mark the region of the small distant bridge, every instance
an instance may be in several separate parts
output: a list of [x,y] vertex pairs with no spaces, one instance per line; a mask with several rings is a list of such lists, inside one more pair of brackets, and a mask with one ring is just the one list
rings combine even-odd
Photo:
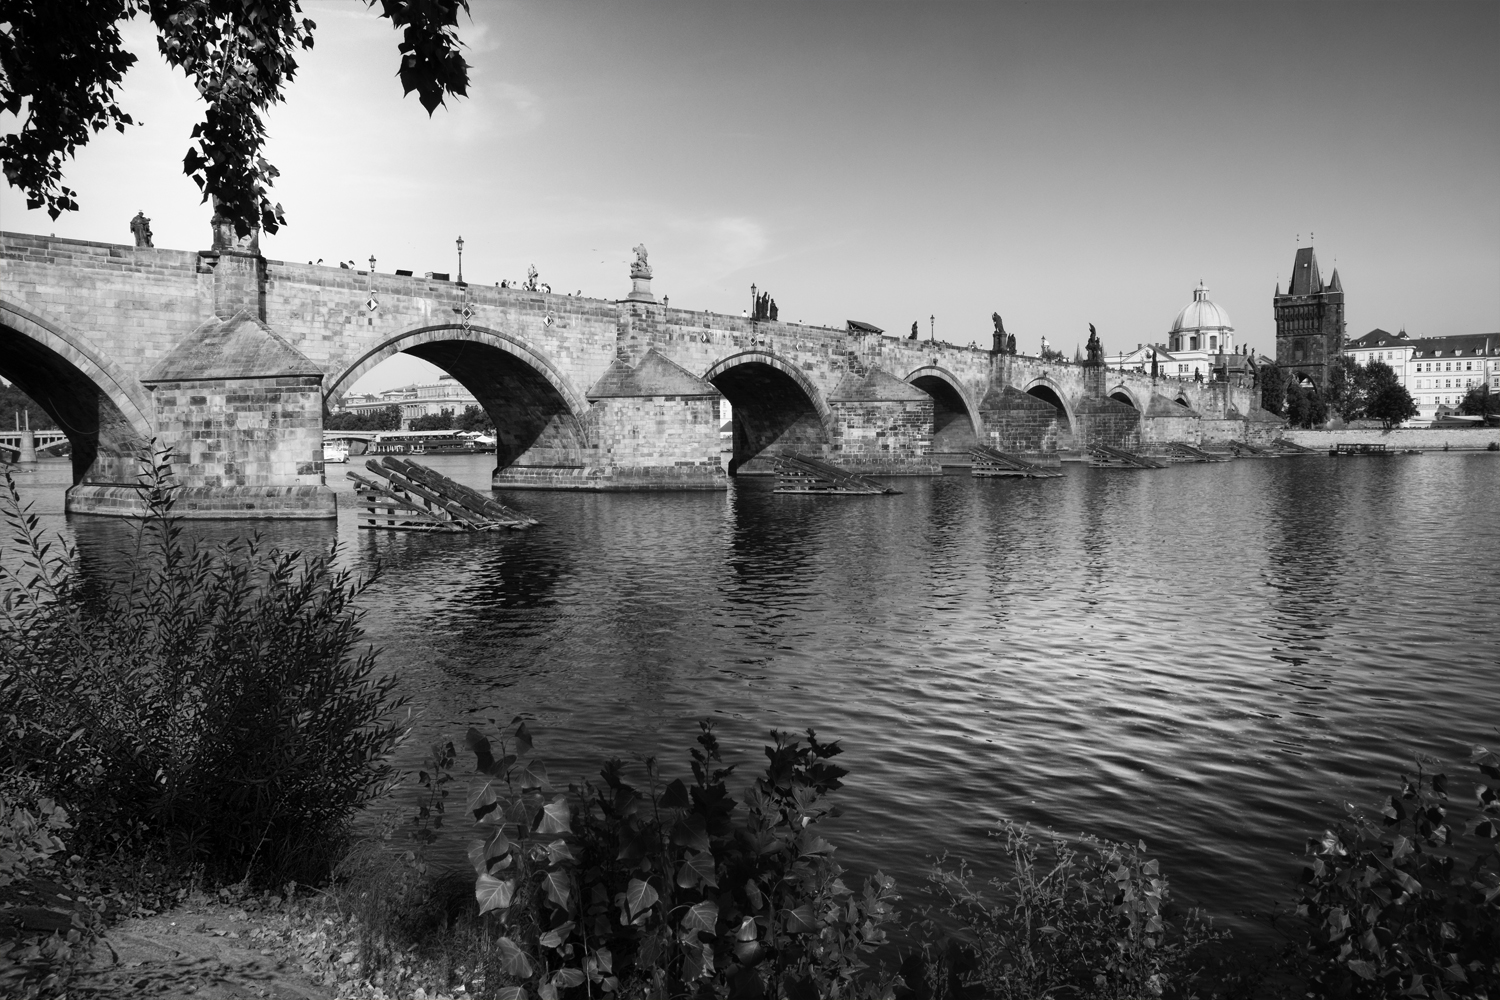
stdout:
[[35,430],[33,431],[22,431],[0,432],[0,461],[14,462],[19,460],[25,455],[27,448],[27,436],[31,438],[30,448],[36,453],[58,450],[67,445],[69,440],[64,432],[57,430]]

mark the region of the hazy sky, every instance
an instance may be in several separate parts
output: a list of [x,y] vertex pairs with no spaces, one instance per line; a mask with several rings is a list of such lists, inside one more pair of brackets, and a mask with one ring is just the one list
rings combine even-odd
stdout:
[[[1201,278],[1233,319],[1240,342],[1270,353],[1275,335],[1270,295],[1312,233],[1324,273],[1341,270],[1351,337],[1378,326],[1428,336],[1500,330],[1500,4],[776,3],[473,3],[473,22],[461,25],[473,71],[470,96],[429,118],[395,80],[397,33],[356,1],[306,4],[319,29],[285,104],[270,115],[268,158],[283,171],[274,189],[290,225],[261,244],[268,258],[378,261],[378,270],[456,270],[454,237],[465,237],[464,274],[472,283],[522,278],[532,262],[553,289],[615,299],[627,293],[630,246],[649,247],[656,291],[677,305],[739,314],[753,281],[776,297],[783,319],[839,325],[853,317],[899,332],[934,315],[938,339],[988,344],[991,313],[999,310],[1024,351],[1036,352],[1041,335],[1070,352],[1096,323],[1108,351],[1160,339]],[[141,60],[125,79],[124,106],[145,126],[96,138],[68,170],[82,209],[53,222],[9,187],[0,189],[0,226],[125,244],[137,209],[151,217],[158,247],[206,247],[209,211],[179,167],[199,108],[191,86],[166,68],[143,21],[126,32]],[[397,381],[416,369],[399,367],[374,383]]]

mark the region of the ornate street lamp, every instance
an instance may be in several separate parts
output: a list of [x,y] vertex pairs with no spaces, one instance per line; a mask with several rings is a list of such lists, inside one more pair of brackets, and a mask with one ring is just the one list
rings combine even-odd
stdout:
[[460,285],[464,283],[462,269],[462,256],[464,241],[460,235],[456,241],[458,256],[458,268],[457,281]]

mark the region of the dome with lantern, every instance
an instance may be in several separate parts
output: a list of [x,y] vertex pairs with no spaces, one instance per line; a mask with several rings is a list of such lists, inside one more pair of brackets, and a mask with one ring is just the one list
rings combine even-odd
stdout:
[[1233,327],[1226,311],[1209,298],[1207,287],[1201,281],[1193,294],[1193,300],[1180,311],[1169,330],[1168,350],[1175,352],[1201,351],[1208,353],[1233,353]]

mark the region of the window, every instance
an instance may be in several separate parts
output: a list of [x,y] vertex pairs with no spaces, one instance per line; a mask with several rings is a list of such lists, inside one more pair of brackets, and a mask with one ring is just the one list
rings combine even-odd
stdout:
[[1217,349],[1217,343],[1218,339],[1216,335],[1209,337],[1209,349]]
[[1465,363],[1465,369],[1463,370],[1469,371],[1473,371],[1473,362],[1471,361]]
[[1199,337],[1195,335],[1190,338],[1190,350],[1199,350]]

